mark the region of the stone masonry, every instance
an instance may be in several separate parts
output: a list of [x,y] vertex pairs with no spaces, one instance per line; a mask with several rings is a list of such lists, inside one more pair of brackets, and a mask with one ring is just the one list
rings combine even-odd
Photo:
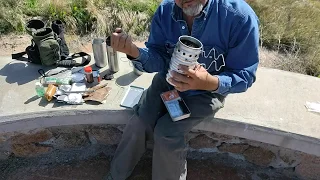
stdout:
[[[190,152],[201,152],[219,154],[226,154],[231,158],[239,159],[253,164],[260,167],[281,169],[292,171],[298,177],[302,179],[308,179],[313,180],[320,179],[320,157],[310,155],[300,152],[267,144],[236,137],[209,132],[199,131],[193,131],[188,135],[189,143],[189,148]],[[19,157],[28,158],[50,153],[53,150],[75,149],[96,144],[107,145],[116,145],[119,143],[124,125],[103,125],[99,126],[87,125],[80,125],[78,126],[56,127],[45,129],[39,129],[31,131],[27,133],[20,133],[0,134],[0,161],[3,161],[12,156]]]

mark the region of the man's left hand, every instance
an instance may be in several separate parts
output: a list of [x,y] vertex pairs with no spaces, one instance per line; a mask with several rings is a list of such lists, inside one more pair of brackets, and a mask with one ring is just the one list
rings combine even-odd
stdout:
[[210,75],[205,68],[200,65],[196,65],[195,69],[191,69],[186,66],[181,65],[180,67],[179,65],[179,69],[185,73],[181,74],[174,71],[171,71],[172,78],[168,80],[173,84],[174,84],[176,89],[181,92],[191,90],[202,90],[213,91],[217,89],[219,85],[219,81],[217,77]]

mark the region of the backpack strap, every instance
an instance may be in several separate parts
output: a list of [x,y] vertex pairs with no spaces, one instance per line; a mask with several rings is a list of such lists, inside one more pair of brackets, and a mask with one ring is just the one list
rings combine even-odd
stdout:
[[26,51],[23,51],[23,52],[12,54],[11,53],[12,59],[23,61],[27,61],[26,60],[22,58],[26,53],[27,55]]
[[[91,60],[91,56],[88,54],[84,52],[78,52],[80,53],[76,53],[62,60],[57,62],[56,65],[59,67],[74,67],[85,66],[89,64]],[[77,63],[75,59],[80,57],[82,57],[82,63]]]
[[[34,42],[35,41],[31,40],[31,45],[28,46],[25,50],[25,51],[19,53],[11,54],[13,60],[14,59],[16,60],[28,62],[36,64],[41,64],[40,56],[38,47],[37,46]],[[26,54],[27,54],[27,58],[22,57]]]

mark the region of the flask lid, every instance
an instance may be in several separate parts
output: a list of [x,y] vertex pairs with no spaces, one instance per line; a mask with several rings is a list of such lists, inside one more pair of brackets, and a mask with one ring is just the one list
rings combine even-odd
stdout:
[[86,73],[92,73],[92,69],[91,66],[87,66],[89,67],[85,67],[84,70]]

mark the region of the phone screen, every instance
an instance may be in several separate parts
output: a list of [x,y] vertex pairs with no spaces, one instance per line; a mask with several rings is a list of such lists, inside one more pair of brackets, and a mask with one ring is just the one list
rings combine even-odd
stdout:
[[167,106],[167,108],[173,118],[175,118],[183,115],[184,114],[181,107],[180,108],[180,104],[179,101],[169,101],[171,102],[166,102]]
[[172,91],[165,92],[161,94],[161,97],[166,106],[167,109],[170,115],[173,119],[174,120],[180,120],[189,117],[191,113],[190,112],[187,106],[176,90],[172,90]]

